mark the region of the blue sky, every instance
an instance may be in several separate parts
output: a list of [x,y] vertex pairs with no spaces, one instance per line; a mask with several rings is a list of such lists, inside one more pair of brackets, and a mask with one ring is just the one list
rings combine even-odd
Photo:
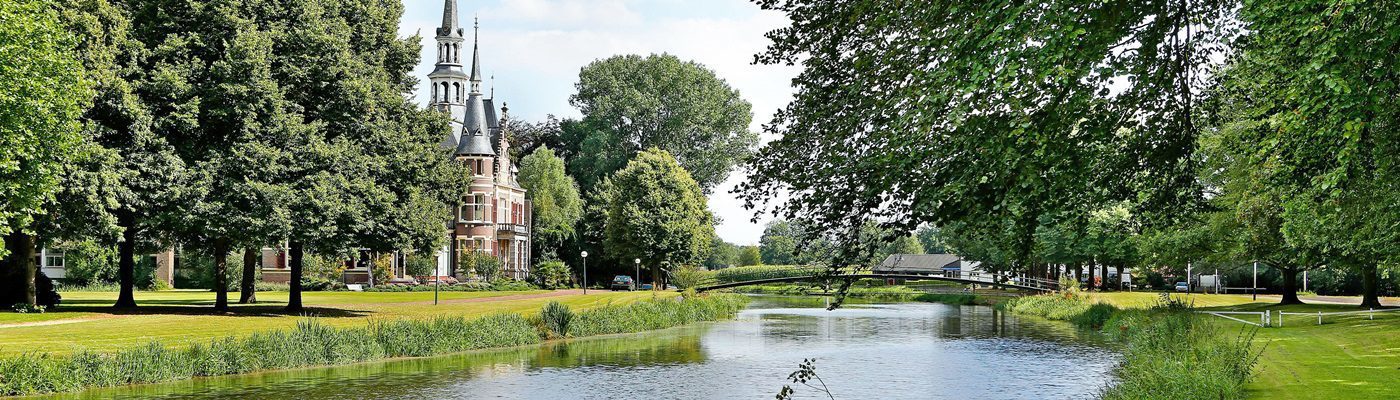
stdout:
[[[792,95],[790,81],[798,71],[790,67],[751,65],[753,55],[769,44],[763,33],[789,24],[784,14],[762,10],[745,0],[457,0],[462,26],[470,29],[473,15],[481,18],[480,49],[483,75],[492,76],[497,100],[508,103],[513,117],[538,121],[550,114],[567,117],[579,117],[578,111],[568,104],[580,68],[593,60],[619,54],[669,53],[707,65],[752,103],[755,115],[750,130],[761,131],[760,125],[769,121],[773,112],[787,104]],[[740,244],[756,244],[767,219],[751,224],[754,213],[745,209],[728,191],[746,176],[746,171],[734,171],[709,199],[710,209],[724,221],[716,230],[723,239]],[[422,78],[433,68],[433,29],[441,24],[443,0],[405,0],[405,11],[400,28],[401,35],[422,34],[424,47],[423,61],[414,72]],[[426,105],[427,91],[421,86],[416,97]]]

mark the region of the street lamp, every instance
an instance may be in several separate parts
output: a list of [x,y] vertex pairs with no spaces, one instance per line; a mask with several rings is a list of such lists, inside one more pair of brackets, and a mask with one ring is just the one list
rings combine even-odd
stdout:
[[588,256],[588,251],[582,251],[581,256],[583,259],[583,294],[587,295],[587,275],[586,260]]
[[640,282],[640,268],[639,270],[641,260],[639,258],[635,258],[634,263],[636,271],[636,279],[633,283],[633,290],[636,290]]

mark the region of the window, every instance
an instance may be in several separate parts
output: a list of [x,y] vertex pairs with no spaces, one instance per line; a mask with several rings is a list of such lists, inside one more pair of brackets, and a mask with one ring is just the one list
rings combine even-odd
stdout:
[[487,215],[485,206],[489,204],[486,195],[482,194],[474,194],[466,197],[461,210],[460,218],[465,221],[480,221],[484,222],[489,221]]
[[55,268],[64,268],[64,252],[60,250],[48,250],[45,252],[45,256],[42,267]]

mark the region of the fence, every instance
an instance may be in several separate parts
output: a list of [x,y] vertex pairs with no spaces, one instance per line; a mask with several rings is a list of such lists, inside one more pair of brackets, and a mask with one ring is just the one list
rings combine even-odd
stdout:
[[[1373,321],[1376,313],[1400,312],[1400,308],[1378,310],[1374,309],[1353,311],[1335,312],[1318,312],[1314,313],[1298,312],[1270,311],[1249,312],[1239,311],[1196,311],[1202,314],[1207,314],[1259,327],[1284,327],[1285,315],[1316,317],[1317,325],[1323,325],[1325,317],[1366,314]],[[1235,317],[1231,315],[1259,315],[1259,322],[1257,323]],[[1277,325],[1274,325],[1273,313],[1277,313]]]

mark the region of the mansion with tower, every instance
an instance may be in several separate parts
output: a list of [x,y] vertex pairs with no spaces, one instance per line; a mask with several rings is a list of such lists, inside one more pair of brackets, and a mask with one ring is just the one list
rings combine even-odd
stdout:
[[508,109],[502,102],[499,117],[493,95],[486,99],[481,90],[482,78],[478,48],[478,25],[474,24],[470,70],[466,72],[462,57],[466,39],[459,23],[456,0],[445,0],[442,26],[436,29],[437,63],[429,76],[431,106],[451,117],[453,130],[441,143],[444,148],[452,150],[452,157],[470,167],[471,183],[466,195],[453,213],[453,221],[448,228],[450,244],[438,254],[439,271],[452,271],[461,259],[474,252],[489,254],[501,260],[501,276],[519,280],[528,278],[531,261],[531,205],[517,179],[518,170],[510,161],[507,123]]

